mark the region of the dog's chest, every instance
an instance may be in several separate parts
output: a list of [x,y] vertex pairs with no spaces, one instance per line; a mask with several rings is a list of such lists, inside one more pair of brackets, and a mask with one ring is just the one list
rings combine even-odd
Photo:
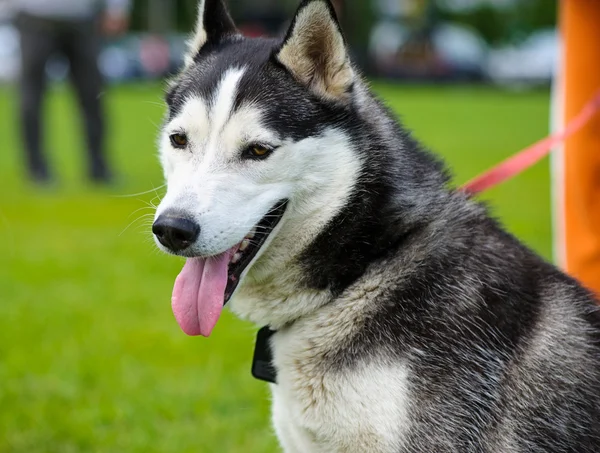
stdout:
[[277,384],[272,386],[273,398],[273,420],[277,434],[286,453],[307,452],[313,453],[360,452],[394,452],[399,450],[407,424],[407,408],[408,396],[406,367],[403,363],[388,364],[376,359],[361,362],[342,369],[338,367],[333,368],[327,358],[328,346],[322,342],[323,338],[303,335],[299,332],[288,331],[276,334],[272,340],[274,365],[277,369]]

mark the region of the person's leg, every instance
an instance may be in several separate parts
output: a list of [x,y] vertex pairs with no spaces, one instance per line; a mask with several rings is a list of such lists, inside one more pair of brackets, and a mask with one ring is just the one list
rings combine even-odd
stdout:
[[98,30],[95,21],[85,21],[73,24],[65,33],[63,45],[64,52],[69,60],[71,68],[71,76],[83,115],[85,127],[89,162],[89,175],[92,180],[100,182],[107,182],[112,178],[106,161],[105,150],[105,121],[102,100],[103,81],[98,66],[98,58],[100,46]]
[[20,92],[20,114],[22,139],[26,155],[27,165],[31,177],[38,182],[48,181],[50,177],[46,160],[43,151],[42,104],[46,86],[45,66],[48,59],[57,46],[52,26],[43,20],[21,14],[17,21],[21,39],[21,67]]

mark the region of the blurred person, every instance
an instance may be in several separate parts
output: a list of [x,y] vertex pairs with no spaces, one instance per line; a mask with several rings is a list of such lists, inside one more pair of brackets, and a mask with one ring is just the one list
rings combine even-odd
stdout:
[[56,53],[64,55],[69,60],[71,81],[75,90],[83,116],[87,144],[90,179],[95,182],[106,183],[111,181],[111,174],[105,153],[105,122],[101,96],[103,81],[97,62],[100,50],[100,29],[107,35],[115,36],[125,32],[129,24],[130,0],[11,0],[17,14],[16,22],[21,38],[22,73],[20,83],[21,127],[29,175],[36,182],[47,182],[51,180],[51,174],[45,154],[43,140],[44,135],[41,123],[43,98],[46,91],[46,80],[45,67],[49,58]]

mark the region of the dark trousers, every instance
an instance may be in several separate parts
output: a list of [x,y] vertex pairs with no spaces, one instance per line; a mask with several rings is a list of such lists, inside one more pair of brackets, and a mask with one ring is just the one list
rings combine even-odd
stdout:
[[108,179],[108,170],[104,155],[105,129],[101,97],[103,82],[97,63],[100,48],[98,28],[95,20],[63,21],[42,18],[21,14],[17,21],[21,36],[22,60],[22,73],[20,87],[20,101],[22,132],[28,166],[31,176],[36,179],[45,179],[49,177],[48,167],[44,150],[44,137],[42,123],[42,107],[46,86],[45,65],[51,55],[60,53],[69,60],[71,81],[75,89],[84,121],[89,162],[89,172],[91,179]]

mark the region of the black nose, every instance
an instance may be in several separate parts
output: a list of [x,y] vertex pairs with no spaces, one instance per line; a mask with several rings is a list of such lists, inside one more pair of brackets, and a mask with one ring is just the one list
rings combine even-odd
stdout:
[[173,215],[163,214],[155,221],[152,227],[152,231],[155,235],[161,244],[175,252],[181,251],[189,247],[192,243],[196,241],[200,231],[200,227],[194,222],[185,218]]

